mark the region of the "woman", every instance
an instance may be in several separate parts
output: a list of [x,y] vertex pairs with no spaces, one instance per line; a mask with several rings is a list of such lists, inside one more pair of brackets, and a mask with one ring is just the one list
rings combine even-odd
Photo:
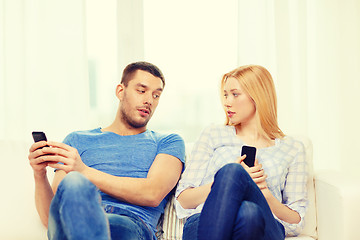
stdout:
[[[276,240],[298,235],[304,224],[304,217],[307,205],[307,195],[306,191],[307,171],[303,144],[284,134],[277,125],[277,103],[275,89],[271,75],[265,68],[255,65],[251,65],[238,68],[224,75],[221,82],[222,101],[226,116],[226,124],[219,126],[211,126],[204,130],[194,147],[190,158],[186,163],[186,168],[177,187],[175,206],[179,218],[187,218],[184,228],[183,240],[205,239],[207,240],[232,239]],[[254,167],[249,167],[243,162],[247,155],[239,157],[243,145],[255,146],[257,150],[255,163]]]

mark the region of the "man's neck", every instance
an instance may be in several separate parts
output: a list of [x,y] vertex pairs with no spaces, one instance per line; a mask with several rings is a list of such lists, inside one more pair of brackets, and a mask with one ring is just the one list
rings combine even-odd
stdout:
[[113,132],[119,135],[125,136],[128,135],[136,135],[142,133],[146,131],[146,126],[141,128],[135,128],[128,126],[127,126],[120,122],[115,120],[111,125],[105,128],[102,128],[102,132],[107,132],[105,131],[112,132]]

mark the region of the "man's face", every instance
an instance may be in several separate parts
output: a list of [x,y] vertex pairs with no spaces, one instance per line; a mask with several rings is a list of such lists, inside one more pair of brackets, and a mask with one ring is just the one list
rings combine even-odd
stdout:
[[121,102],[120,109],[121,119],[123,123],[127,125],[131,128],[145,128],[148,122],[152,116],[158,104],[160,96],[163,90],[163,83],[161,79],[145,71],[137,70],[132,78],[129,82],[127,88],[122,84],[118,86],[123,90],[118,91],[118,96]]

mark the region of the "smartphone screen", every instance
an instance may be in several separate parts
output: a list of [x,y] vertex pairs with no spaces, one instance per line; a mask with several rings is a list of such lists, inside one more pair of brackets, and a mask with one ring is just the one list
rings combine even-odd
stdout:
[[246,154],[246,158],[244,160],[245,164],[249,167],[253,167],[254,165],[256,153],[256,148],[254,147],[248,146],[244,146],[242,147],[241,156],[245,154]]
[[35,142],[43,141],[47,141],[47,140],[46,136],[44,132],[39,132],[36,131],[32,132],[32,135]]
[[[46,136],[44,132],[37,131],[33,131],[32,134],[33,138],[35,142],[43,141],[47,141],[47,140]],[[43,147],[48,147],[48,145],[47,145]],[[42,147],[38,149],[44,148]]]

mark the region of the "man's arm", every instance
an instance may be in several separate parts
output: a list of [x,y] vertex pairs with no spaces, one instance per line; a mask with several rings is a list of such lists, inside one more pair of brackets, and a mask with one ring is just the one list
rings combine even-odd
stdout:
[[119,177],[113,176],[89,167],[86,168],[82,173],[102,191],[116,198],[129,203],[137,205],[153,207],[158,206],[168,193],[174,188],[178,181],[182,170],[182,162],[177,158],[167,154],[159,154],[155,159],[150,169],[146,178],[139,178]]
[[38,148],[44,147],[46,144],[46,142],[42,141],[40,142],[34,143],[31,147],[29,151],[28,159],[31,166],[33,168],[35,184],[35,202],[37,210],[43,225],[47,227],[48,221],[49,210],[51,201],[54,195],[47,177],[46,167],[48,166],[48,162],[41,161],[41,157],[44,153],[43,150]]
[[179,179],[183,165],[179,159],[173,156],[166,154],[158,154],[155,159],[150,169],[146,178],[117,177],[97,170],[87,166],[82,162],[77,150],[63,143],[48,142],[48,145],[52,147],[44,148],[43,151],[52,155],[41,156],[42,161],[61,162],[65,164],[52,163],[48,166],[59,169],[53,183],[53,190],[56,191],[57,187],[61,180],[68,172],[77,171],[84,175],[102,191],[114,197],[132,204],[151,207],[158,206],[163,199],[175,186]]

